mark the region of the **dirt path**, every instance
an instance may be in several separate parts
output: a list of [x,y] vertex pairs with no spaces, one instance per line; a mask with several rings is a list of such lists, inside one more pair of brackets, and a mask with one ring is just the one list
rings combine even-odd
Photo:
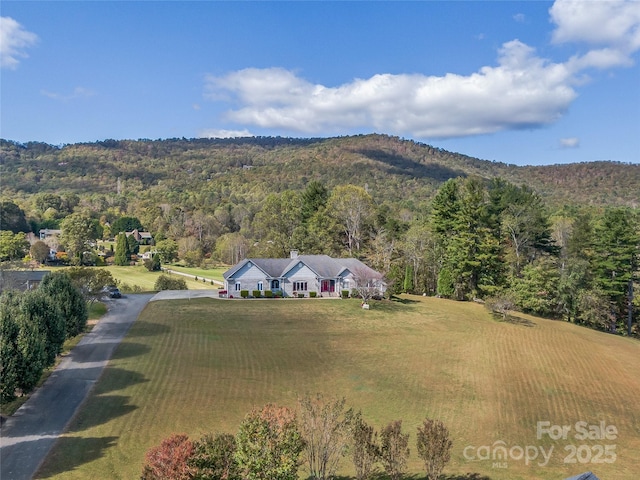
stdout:
[[23,480],[31,479],[57,439],[96,383],[112,354],[153,294],[127,295],[121,299],[110,301],[109,311],[60,364],[48,379],[12,417],[8,418],[0,430],[0,480]]

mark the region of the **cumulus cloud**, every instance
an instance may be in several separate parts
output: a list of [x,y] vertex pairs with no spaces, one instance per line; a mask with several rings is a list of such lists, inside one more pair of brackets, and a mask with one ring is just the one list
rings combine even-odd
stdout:
[[[381,73],[365,79],[357,78],[341,85],[331,86],[310,82],[296,72],[280,68],[249,68],[218,76],[208,76],[205,81],[205,97],[211,101],[228,102],[233,106],[225,114],[226,120],[242,125],[312,134],[342,133],[349,131],[373,130],[419,138],[444,138],[486,134],[507,130],[542,127],[553,123],[563,116],[577,96],[575,88],[586,80],[585,69],[594,68],[605,69],[632,64],[631,54],[640,47],[640,2],[607,1],[597,2],[558,0],[550,10],[550,19],[556,26],[551,36],[556,43],[575,42],[587,43],[590,49],[563,62],[553,62],[539,56],[533,48],[518,40],[506,41],[499,50],[495,65],[485,66],[470,75],[447,74],[443,76]],[[516,15],[515,21],[525,20],[523,16]]]
[[619,0],[597,1],[557,0],[549,11],[551,20],[556,26],[551,37],[554,43],[584,43],[593,48],[584,55],[573,57],[571,61],[575,69],[582,69],[591,67],[601,69],[619,66],[630,66],[633,62],[630,56],[640,49],[640,2],[633,0],[629,1]]
[[250,137],[255,136],[247,130],[236,130],[214,129],[206,129],[198,132],[198,138],[231,138]]
[[551,63],[536,56],[534,49],[517,40],[503,44],[499,52],[498,65],[484,68],[469,76],[450,74],[443,76],[428,76],[417,74],[379,74],[367,79],[360,79],[335,87],[314,84],[285,69],[277,68],[259,69],[249,68],[218,77],[211,76],[206,79],[206,96],[213,100],[227,99],[237,103],[239,108],[226,112],[227,119],[239,123],[309,133],[340,131],[365,127],[392,133],[407,134],[423,138],[440,138],[491,133],[506,129],[527,128],[552,123],[563,114],[576,95],[569,83],[570,72],[562,65]]
[[560,148],[578,148],[580,143],[579,138],[575,137],[570,137],[566,138],[561,138],[559,141]]
[[28,57],[26,49],[36,44],[38,40],[37,35],[24,29],[17,21],[10,17],[0,17],[0,67],[12,69],[16,69],[19,63],[19,59]]
[[76,87],[72,92],[68,94],[64,94],[56,92],[52,92],[45,90],[41,90],[41,94],[45,96],[54,100],[58,100],[64,102],[81,98],[87,98],[95,95],[95,92],[90,89],[83,87]]

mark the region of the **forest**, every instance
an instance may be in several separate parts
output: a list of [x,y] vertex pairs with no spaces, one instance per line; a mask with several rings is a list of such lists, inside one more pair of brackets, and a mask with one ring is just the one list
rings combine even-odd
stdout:
[[63,230],[59,246],[71,263],[95,263],[90,254],[97,239],[112,239],[133,225],[151,233],[162,262],[180,261],[191,266],[233,264],[245,257],[283,257],[294,249],[302,253],[357,257],[385,274],[391,293],[405,292],[487,302],[497,313],[514,310],[573,322],[610,332],[638,335],[639,301],[631,296],[639,281],[640,229],[640,165],[601,161],[577,164],[523,167],[477,159],[397,137],[376,134],[322,139],[299,139],[272,137],[221,139],[116,140],[59,146],[0,140],[1,212],[0,261],[21,260],[30,250],[24,234],[46,228]]

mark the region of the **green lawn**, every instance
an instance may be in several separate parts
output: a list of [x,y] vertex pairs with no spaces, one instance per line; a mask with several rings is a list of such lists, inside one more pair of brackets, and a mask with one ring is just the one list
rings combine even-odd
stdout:
[[[110,271],[113,277],[117,280],[131,286],[138,286],[143,292],[153,291],[155,282],[161,272],[149,272],[144,266],[108,266],[106,267],[94,267],[97,268],[104,268]],[[216,287],[211,284],[180,276],[186,281],[188,289],[212,289]]]
[[[415,450],[415,428],[425,416],[442,419],[450,429],[454,443],[451,462],[445,471],[448,475],[476,472],[494,480],[561,479],[590,469],[603,479],[635,480],[640,469],[640,375],[640,343],[563,323],[533,318],[534,327],[491,320],[481,305],[420,297],[404,297],[404,302],[374,303],[370,311],[361,310],[358,300],[272,300],[224,301],[211,299],[151,302],[131,329],[94,391],[40,470],[37,478],[84,479],[138,479],[147,449],[173,433],[184,432],[194,439],[207,432],[235,432],[244,415],[253,407],[272,402],[295,407],[297,395],[320,392],[346,397],[348,404],[363,412],[365,418],[378,428],[393,419],[402,419],[405,430],[411,433],[410,474],[423,476]],[[536,438],[537,421],[553,425],[598,424],[602,421],[618,429],[616,440],[576,440],[573,427],[567,439]],[[616,460],[612,463],[569,463],[572,445],[580,449],[580,460],[597,458],[599,445],[615,445]],[[518,459],[519,447],[554,448],[548,465]],[[478,459],[483,447],[490,448],[502,442],[514,453],[508,460]],[[347,476],[354,472],[346,459],[340,472]]]
[[224,282],[223,273],[230,267],[220,267],[204,269],[170,265],[163,265],[163,268],[166,268],[180,272],[186,273],[192,275],[202,278],[217,280],[221,282]]

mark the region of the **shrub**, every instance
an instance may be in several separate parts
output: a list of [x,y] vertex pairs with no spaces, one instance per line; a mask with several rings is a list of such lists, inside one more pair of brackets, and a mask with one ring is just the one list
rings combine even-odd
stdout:
[[234,457],[237,447],[236,441],[234,436],[229,434],[218,434],[214,436],[210,434],[206,434],[199,440],[195,442],[192,456],[188,460],[189,465],[193,468],[192,478],[195,480],[241,480],[239,467]]
[[272,298],[274,296],[272,291],[270,290],[265,290],[264,295],[267,298]]
[[154,285],[154,289],[159,291],[164,290],[187,290],[186,281],[182,278],[175,278],[169,275],[161,274],[157,279]]
[[399,480],[405,471],[409,454],[408,442],[409,438],[409,434],[402,434],[402,420],[391,421],[381,432],[380,458],[386,473],[393,480]]
[[143,263],[144,263],[145,268],[149,271],[160,271],[161,269],[161,265],[160,258],[158,254],[153,254],[151,258],[149,259],[145,259]]
[[247,290],[241,290],[240,292],[240,296],[245,299],[248,298],[249,294],[249,291]]
[[192,476],[193,468],[189,465],[189,461],[194,449],[193,444],[185,434],[175,434],[170,437],[162,441],[161,445],[150,449],[146,455],[146,461],[141,478],[143,480],[171,479],[172,480],[189,480]]
[[298,293],[297,296],[299,298],[305,298],[305,294],[303,293]]
[[316,298],[317,296],[317,292],[313,291],[309,292],[309,297],[312,298]]
[[378,444],[378,435],[374,428],[366,423],[362,418],[361,413],[358,413],[354,418],[352,430],[353,437],[352,442],[352,457],[357,480],[366,480],[371,478],[376,473],[377,465],[380,455],[380,448]]
[[299,457],[304,449],[304,442],[297,426],[295,415],[292,411],[285,407],[278,407],[274,405],[267,405],[260,410],[255,409],[247,415],[240,426],[237,438],[237,448],[235,457],[247,480],[298,480]]
[[254,298],[260,298],[261,296],[261,291],[259,290],[253,290],[252,294]]
[[345,299],[349,297],[349,290],[342,290],[341,293],[342,298]]
[[426,419],[417,429],[417,447],[418,455],[424,462],[428,480],[437,480],[441,473],[445,465],[449,462],[452,443],[449,437],[449,431],[441,421],[437,420]]

